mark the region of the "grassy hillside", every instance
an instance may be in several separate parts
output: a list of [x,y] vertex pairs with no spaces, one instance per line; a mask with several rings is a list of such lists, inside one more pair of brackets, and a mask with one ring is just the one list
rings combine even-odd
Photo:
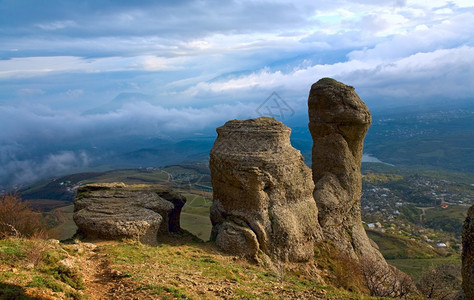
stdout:
[[438,207],[426,211],[426,215],[424,219],[424,225],[433,229],[446,231],[454,234],[459,237],[461,237],[463,223],[466,217],[469,206],[449,206],[448,208],[444,208]]
[[408,259],[387,259],[388,263],[396,267],[409,275],[416,283],[427,273],[434,268],[438,266],[449,265],[461,265],[461,257],[458,255],[452,255],[454,256],[432,258],[430,259],[422,259],[418,258]]
[[184,207],[183,207],[180,220],[182,228],[187,230],[202,240],[205,241],[209,240],[210,235],[212,227],[210,220],[209,213],[209,209],[213,201],[208,198],[195,194],[185,193],[187,194],[182,194],[186,197],[187,201]]
[[57,209],[52,213],[58,215],[60,220],[59,225],[55,227],[57,234],[57,238],[61,240],[69,239],[76,233],[77,227],[73,220],[74,205],[69,205]]
[[360,294],[345,291],[324,283],[321,276],[324,272],[308,267],[267,265],[263,266],[254,265],[233,256],[224,255],[217,250],[212,243],[197,242],[187,235],[170,238],[158,245],[152,246],[130,241],[62,244],[52,241],[38,240],[10,239],[0,240],[0,299],[123,299],[131,297],[135,299],[309,299],[371,299]]
[[427,245],[407,238],[379,232],[370,230],[366,230],[368,236],[378,245],[379,249],[386,259],[422,259],[435,258],[441,256],[441,253],[437,252],[432,248]]
[[58,207],[66,206],[73,201],[77,187],[83,184],[92,183],[123,182],[129,184],[163,184],[183,192],[189,192],[195,190],[212,190],[210,183],[209,168],[204,164],[192,164],[188,165],[176,165],[160,168],[134,169],[113,170],[113,171],[89,173],[80,173],[47,180],[25,188],[19,191],[23,199],[29,201],[32,206],[43,211],[50,211]]
[[410,275],[415,282],[417,282],[432,269],[438,266],[445,265],[461,265],[461,258],[459,253],[454,252],[442,249],[431,248],[426,244],[403,237],[383,233],[370,230],[366,230],[368,235],[378,245],[381,252],[386,259],[388,263],[398,268],[404,272]]

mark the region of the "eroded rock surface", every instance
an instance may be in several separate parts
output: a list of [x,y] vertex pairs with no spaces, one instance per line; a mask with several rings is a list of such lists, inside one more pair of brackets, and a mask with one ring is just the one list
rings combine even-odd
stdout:
[[157,185],[126,185],[122,183],[88,184],[79,188],[74,203],[75,207],[73,218],[80,231],[87,236],[108,239],[131,238],[146,243],[155,243],[158,235],[166,234],[170,232],[180,232],[180,226],[179,220],[181,209],[186,201],[184,197],[165,186]]
[[312,86],[308,101],[309,111],[309,128],[313,139],[312,162],[313,179],[315,184],[314,197],[319,210],[319,221],[326,237],[335,242],[336,246],[354,258],[368,252],[380,258],[380,253],[373,248],[366,234],[361,221],[360,202],[362,183],[362,179],[360,171],[364,137],[371,123],[371,115],[369,110],[356,94],[354,88],[331,79],[322,79]]
[[211,220],[213,227],[211,238],[215,239],[217,246],[226,252],[256,259],[260,251],[273,258],[284,261],[302,262],[310,260],[314,253],[314,240],[320,238],[321,234],[317,218],[317,208],[312,196],[314,186],[311,177],[311,170],[304,164],[304,160],[300,152],[292,147],[290,141],[290,129],[274,119],[262,117],[243,121],[233,119],[217,129],[218,136],[210,152],[210,166],[213,189],[213,204],[211,208]]
[[474,204],[468,211],[467,216],[463,225],[462,240],[462,275],[463,283],[462,283],[464,294],[465,299],[474,299]]
[[[358,96],[352,87],[328,78],[324,78],[312,85],[308,100],[309,116],[309,128],[313,139],[312,160],[312,172],[315,185],[314,196],[319,212],[319,222],[323,231],[325,238],[333,242],[337,248],[351,257],[367,265],[368,269],[372,267],[379,270],[379,274],[389,274],[386,285],[393,287],[401,284],[396,283],[399,271],[392,268],[388,265],[379,251],[372,244],[363,227],[361,219],[360,201],[362,185],[362,178],[360,172],[364,138],[371,123],[371,114],[367,107]],[[382,294],[381,290],[375,294]]]

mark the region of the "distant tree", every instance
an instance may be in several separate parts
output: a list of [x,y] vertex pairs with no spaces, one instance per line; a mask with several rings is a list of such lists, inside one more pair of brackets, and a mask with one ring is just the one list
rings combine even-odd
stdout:
[[426,298],[431,299],[454,299],[455,297],[461,289],[461,285],[462,281],[461,276],[461,267],[458,265],[449,264],[445,264],[432,269],[425,274],[420,280],[417,286],[420,291]]
[[34,212],[30,207],[27,202],[23,202],[18,194],[11,194],[0,195],[0,238],[3,238],[11,236],[22,237],[43,237],[46,235],[47,229],[45,225],[42,221],[42,214],[38,212]]
[[407,298],[411,298],[416,296],[418,292],[411,278],[406,274],[388,265],[388,269],[378,268],[379,264],[367,259],[360,262],[360,266],[367,288],[372,296],[384,297]]

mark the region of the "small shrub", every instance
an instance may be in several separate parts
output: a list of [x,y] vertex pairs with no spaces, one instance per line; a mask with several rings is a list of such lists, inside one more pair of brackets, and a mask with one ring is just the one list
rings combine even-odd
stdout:
[[30,287],[37,287],[41,289],[48,288],[52,290],[54,292],[63,292],[65,289],[64,285],[56,281],[53,277],[47,275],[45,276],[37,276],[33,277],[32,281],[27,285]]
[[56,264],[58,262],[63,259],[63,258],[59,252],[51,250],[47,250],[43,252],[42,253],[42,261],[47,264],[50,265]]
[[26,252],[26,260],[31,263],[36,267],[41,263],[51,264],[55,264],[60,259],[55,260],[50,257],[54,256],[59,256],[59,253],[55,252],[52,250],[48,250],[48,243],[44,240],[34,239],[36,240],[30,240],[29,246]]
[[45,269],[45,273],[52,275],[54,278],[63,282],[75,289],[84,289],[85,287],[84,282],[82,276],[77,270],[69,268],[63,265],[58,265],[58,266],[50,268]]
[[329,270],[330,278],[327,278],[336,286],[352,292],[367,294],[368,291],[365,285],[361,268],[357,261],[353,259],[346,254],[338,250],[335,246],[330,243],[319,243],[315,248],[315,261],[323,268]]
[[42,214],[34,211],[29,207],[28,203],[22,201],[18,194],[5,194],[0,196],[0,238],[3,238],[11,236],[19,237],[23,236],[28,237],[46,237],[47,229],[43,222]]
[[0,299],[26,299],[22,287],[11,284],[0,282]]
[[67,291],[65,294],[65,295],[67,298],[71,298],[75,300],[80,300],[87,299],[89,298],[85,295],[77,291]]

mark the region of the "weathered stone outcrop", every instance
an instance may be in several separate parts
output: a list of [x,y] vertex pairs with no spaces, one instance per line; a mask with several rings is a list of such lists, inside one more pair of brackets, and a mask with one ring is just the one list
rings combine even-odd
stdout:
[[[362,180],[360,172],[364,138],[371,123],[371,113],[355,92],[353,87],[345,85],[333,79],[324,78],[312,85],[308,100],[309,118],[309,128],[313,139],[312,160],[312,172],[315,185],[314,196],[319,212],[319,222],[323,231],[325,238],[333,242],[336,247],[341,251],[371,268],[385,275],[386,286],[395,287],[400,284],[396,282],[399,272],[388,265],[379,251],[372,244],[363,227],[361,219],[360,201],[362,185]],[[384,290],[374,294],[383,294]],[[396,288],[393,295],[397,295]]]
[[474,204],[468,211],[467,216],[463,225],[462,240],[462,285],[465,299],[474,299]]
[[184,197],[165,186],[157,185],[126,185],[122,183],[106,183],[102,184],[91,184],[79,187],[74,203],[75,207],[73,218],[79,229],[85,236],[107,239],[114,239],[129,238],[139,240],[145,243],[155,243],[158,236],[172,232],[177,232],[181,231],[179,221],[181,209],[186,201]]
[[292,147],[290,141],[290,129],[274,119],[262,117],[243,121],[233,119],[217,129],[218,136],[210,153],[210,166],[213,189],[213,204],[211,208],[211,220],[213,227],[211,238],[215,239],[216,245],[226,252],[256,259],[259,253],[263,253],[275,259],[294,262],[309,261],[314,255],[314,240],[321,237],[320,227],[317,221],[317,208],[312,196],[314,186],[311,177],[311,170],[304,164],[304,160],[300,152]]
[[364,137],[371,123],[371,115],[369,110],[356,94],[353,87],[348,86],[334,80],[325,78],[312,85],[308,101],[309,111],[309,128],[313,139],[312,162],[313,179],[315,184],[314,197],[319,210],[319,221],[326,237],[332,241],[344,252],[355,258],[361,255],[369,255],[378,260],[383,259],[381,255],[371,244],[366,234],[361,221],[360,202],[362,183],[362,179],[360,171]]

